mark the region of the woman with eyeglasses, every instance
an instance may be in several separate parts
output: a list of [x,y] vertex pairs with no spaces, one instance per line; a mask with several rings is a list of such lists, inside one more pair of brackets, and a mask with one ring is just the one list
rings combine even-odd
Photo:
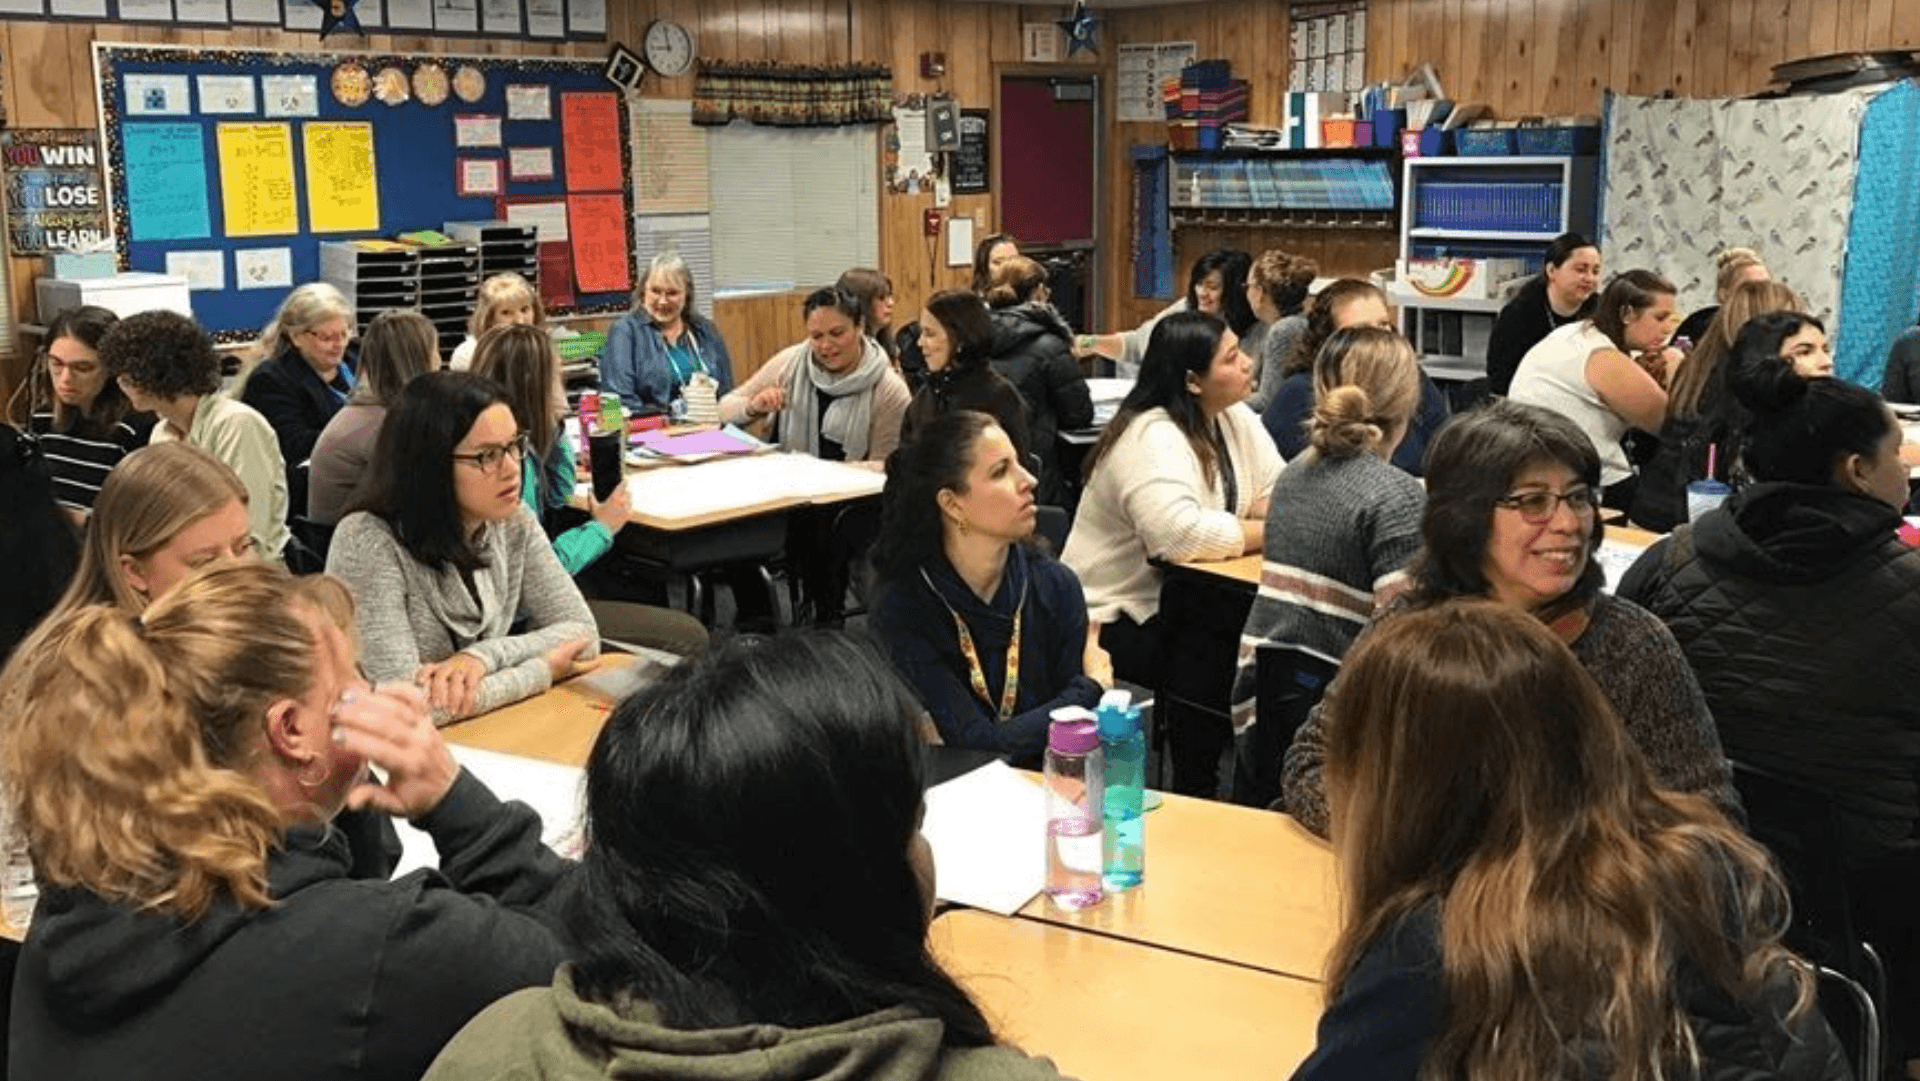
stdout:
[[[1596,557],[1603,529],[1597,513],[1601,458],[1575,423],[1552,411],[1506,399],[1462,415],[1439,433],[1427,458],[1427,503],[1421,526],[1423,546],[1410,568],[1413,583],[1398,605],[1378,618],[1389,621],[1402,608],[1422,609],[1458,597],[1483,597],[1530,613],[1573,650],[1637,744],[1661,787],[1706,796],[1737,817],[1741,814],[1727,763],[1701,688],[1673,636],[1657,618],[1634,604],[1603,592],[1604,573]],[[1323,777],[1329,720],[1317,707],[1286,750],[1283,783],[1285,809],[1311,830],[1326,835],[1328,812]]]
[[337,289],[327,283],[309,283],[291,291],[260,339],[266,357],[241,377],[239,399],[265,416],[277,435],[287,472],[291,506],[307,507],[307,464],[322,430],[344,405],[357,384],[358,363],[354,345],[353,307]]
[[522,502],[522,466],[531,448],[499,386],[469,373],[437,372],[418,377],[407,386],[383,423],[359,509],[341,520],[329,552],[327,571],[345,581],[356,596],[365,667],[375,681],[412,680],[425,688],[437,724],[469,716],[542,692],[597,653],[597,630],[592,614],[531,509]]
[[42,362],[23,386],[30,395],[28,429],[40,446],[59,504],[77,518],[85,517],[109,471],[133,450],[146,444],[156,420],[152,414],[136,411],[98,356],[99,344],[119,318],[112,312],[96,306],[81,306],[58,312],[46,326]]

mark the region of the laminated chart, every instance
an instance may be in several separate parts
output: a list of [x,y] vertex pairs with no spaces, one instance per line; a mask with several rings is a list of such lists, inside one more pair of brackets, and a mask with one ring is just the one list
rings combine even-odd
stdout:
[[299,232],[295,187],[291,126],[284,123],[222,123],[217,126],[224,232],[227,237],[282,235]]
[[202,129],[197,123],[127,122],[121,127],[125,151],[127,206],[131,236],[135,241],[209,238],[211,232]]
[[370,232],[380,229],[379,201],[376,180],[372,124],[361,122],[317,122],[305,124],[302,132],[311,233]]

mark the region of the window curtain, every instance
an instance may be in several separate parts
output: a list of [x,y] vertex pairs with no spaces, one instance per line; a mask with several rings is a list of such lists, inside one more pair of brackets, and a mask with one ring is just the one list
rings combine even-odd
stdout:
[[892,121],[893,83],[889,67],[865,64],[835,67],[782,65],[773,63],[727,63],[702,60],[697,71],[693,102],[693,123],[718,127],[738,119],[758,124],[782,127],[814,127],[882,123]]

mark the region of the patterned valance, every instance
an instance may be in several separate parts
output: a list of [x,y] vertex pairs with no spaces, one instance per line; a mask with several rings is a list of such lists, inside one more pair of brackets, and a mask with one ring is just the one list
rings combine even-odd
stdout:
[[892,120],[893,83],[890,68],[876,65],[824,66],[794,66],[771,63],[728,63],[702,59],[698,65],[691,117],[695,124],[724,125],[737,118],[759,124],[790,127],[831,126],[887,122]]

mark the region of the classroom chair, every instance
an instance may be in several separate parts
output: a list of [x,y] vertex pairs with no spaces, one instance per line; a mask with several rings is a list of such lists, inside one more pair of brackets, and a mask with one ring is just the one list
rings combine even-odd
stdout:
[[1874,947],[1860,937],[1855,924],[1839,813],[1829,795],[1763,768],[1736,761],[1732,763],[1735,783],[1748,815],[1750,834],[1773,853],[1789,886],[1794,920],[1786,935],[1787,945],[1816,965],[1819,974],[1821,1011],[1841,1040],[1857,1079],[1881,1078],[1885,1059],[1886,972]]
[[1237,737],[1232,802],[1248,806],[1271,807],[1280,800],[1284,757],[1296,731],[1303,725],[1337,673],[1338,664],[1295,646],[1266,645],[1256,649],[1256,723]]

